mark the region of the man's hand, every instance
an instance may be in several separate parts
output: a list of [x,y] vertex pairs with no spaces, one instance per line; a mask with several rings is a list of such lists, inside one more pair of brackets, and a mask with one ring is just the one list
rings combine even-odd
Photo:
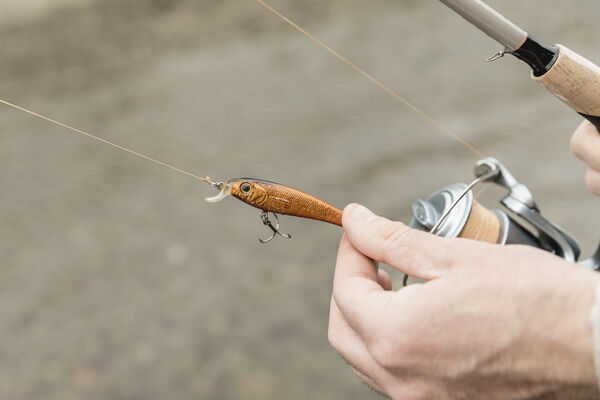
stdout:
[[596,128],[589,121],[585,120],[578,128],[573,135],[571,141],[571,149],[574,155],[579,158],[587,164],[587,169],[585,177],[585,181],[588,188],[592,193],[600,196],[600,134]]
[[[438,399],[501,400],[538,398],[585,399],[598,396],[594,365],[593,333],[589,319],[598,278],[595,274],[545,252],[518,246],[497,246],[461,239],[445,239],[410,229],[402,224],[378,217],[362,206],[350,205],[344,210],[343,221],[345,232],[338,255],[331,306],[329,337],[331,344],[352,366],[359,377],[376,390],[394,399]],[[390,278],[373,260],[380,261],[428,282],[392,291]]]

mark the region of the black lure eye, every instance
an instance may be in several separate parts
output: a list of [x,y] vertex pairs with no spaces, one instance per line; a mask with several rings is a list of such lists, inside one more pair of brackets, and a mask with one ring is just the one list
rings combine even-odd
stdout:
[[250,184],[246,182],[244,182],[240,187],[242,193],[246,194],[250,193],[252,188]]

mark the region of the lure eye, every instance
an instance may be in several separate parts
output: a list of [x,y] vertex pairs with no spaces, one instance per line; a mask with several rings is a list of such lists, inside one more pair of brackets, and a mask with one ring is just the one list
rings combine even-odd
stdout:
[[249,194],[251,192],[252,188],[250,184],[246,182],[244,182],[240,187],[241,192],[245,194]]

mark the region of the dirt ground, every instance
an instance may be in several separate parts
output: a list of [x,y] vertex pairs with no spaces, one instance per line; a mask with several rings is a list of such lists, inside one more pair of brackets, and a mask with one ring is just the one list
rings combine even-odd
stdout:
[[[282,229],[295,237],[262,246],[256,237],[268,235],[255,210],[231,199],[212,206],[202,201],[211,189],[192,179],[3,106],[0,110],[0,251],[0,398],[5,399],[337,399],[378,398],[359,382],[327,343],[327,324],[333,265],[341,231],[336,227],[282,217]],[[11,101],[189,171],[218,179],[251,176],[278,181],[308,191],[340,207],[358,201],[385,216],[407,222],[412,201],[450,183],[469,180],[477,157],[251,0],[142,0],[30,1],[0,3],[0,98]],[[583,166],[568,153],[569,137],[580,118],[528,79],[527,67],[509,57],[491,64],[482,61],[500,48],[435,1],[271,0],[276,7],[486,153],[502,160],[536,195],[544,213],[576,235],[589,255],[597,244],[599,202],[583,188]],[[595,35],[600,9],[598,1],[496,0],[489,2],[543,39],[564,43],[600,63]],[[483,203],[494,208],[501,191],[487,190]]]

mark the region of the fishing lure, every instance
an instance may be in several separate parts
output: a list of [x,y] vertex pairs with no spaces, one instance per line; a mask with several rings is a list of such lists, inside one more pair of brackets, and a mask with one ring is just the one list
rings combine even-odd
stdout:
[[[208,176],[205,182],[219,190],[219,194],[205,199],[208,203],[216,203],[231,195],[245,203],[261,210],[260,218],[264,225],[271,229],[273,235],[266,239],[258,239],[262,243],[270,242],[277,235],[287,238],[292,238],[289,234],[280,233],[278,215],[286,215],[315,220],[332,224],[342,227],[342,211],[328,203],[302,191],[270,181],[251,178],[240,178],[218,183],[212,182]],[[269,218],[269,212],[276,218],[273,223]]]

